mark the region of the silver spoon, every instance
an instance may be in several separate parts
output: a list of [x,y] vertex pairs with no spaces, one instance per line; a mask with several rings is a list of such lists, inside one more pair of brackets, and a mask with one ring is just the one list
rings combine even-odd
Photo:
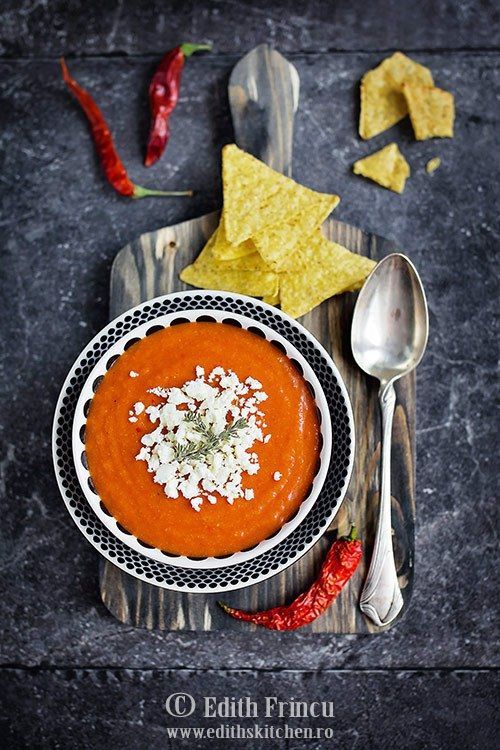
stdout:
[[360,368],[380,381],[379,398],[382,417],[382,472],[379,515],[372,558],[360,601],[360,609],[379,626],[387,625],[397,616],[404,604],[398,582],[393,550],[391,526],[391,453],[392,425],[396,399],[394,382],[415,368],[424,354],[428,335],[428,311],[424,292],[418,273],[408,258],[401,254],[393,254],[384,258],[376,267],[368,278],[357,299],[352,322],[351,343],[354,359]]

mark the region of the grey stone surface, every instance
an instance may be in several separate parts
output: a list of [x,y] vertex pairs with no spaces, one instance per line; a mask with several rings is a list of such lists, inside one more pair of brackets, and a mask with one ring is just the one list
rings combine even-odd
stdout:
[[[395,630],[375,638],[311,638],[298,634],[269,641],[266,635],[233,637],[149,634],[125,630],[108,616],[97,600],[96,555],[66,515],[53,480],[50,460],[50,427],[55,401],[68,367],[89,338],[106,322],[109,267],[119,247],[144,231],[212,210],[219,205],[219,149],[232,138],[225,90],[231,61],[198,57],[191,61],[167,154],[154,171],[141,168],[141,94],[152,63],[140,60],[79,61],[72,64],[72,73],[100,99],[114,129],[126,163],[137,180],[150,185],[191,186],[198,191],[194,199],[130,201],[115,195],[101,176],[83,118],[61,84],[56,62],[4,63],[1,88],[3,137],[1,246],[4,254],[2,283],[9,303],[0,310],[4,334],[3,469],[6,503],[1,531],[4,569],[9,578],[3,601],[8,626],[2,654],[7,662],[70,664],[166,665],[203,666],[297,665],[318,668],[337,666],[471,666],[497,663],[492,643],[494,632],[494,599],[486,594],[495,556],[494,447],[496,432],[491,403],[496,369],[493,322],[496,298],[494,255],[498,218],[494,200],[498,153],[493,144],[498,113],[492,105],[484,110],[497,76],[498,57],[488,54],[453,53],[418,57],[432,66],[437,82],[455,92],[458,104],[455,140],[414,143],[406,122],[369,143],[361,143],[355,134],[356,80],[379,58],[378,54],[294,56],[303,85],[295,139],[295,176],[308,185],[342,195],[338,218],[394,239],[418,264],[429,296],[431,327],[429,350],[419,371],[418,430],[418,504],[415,595],[408,616]],[[414,170],[405,193],[401,197],[350,174],[353,160],[396,138]],[[443,165],[431,178],[423,170],[427,158],[441,154]]]
[[[8,669],[0,672],[0,687],[6,696],[0,716],[8,748],[79,748],[119,750],[124,747],[149,750],[168,748],[240,748],[246,746],[257,749],[275,747],[297,750],[304,747],[321,750],[331,746],[334,750],[404,748],[415,750],[440,750],[451,747],[467,750],[493,750],[498,746],[494,719],[499,685],[498,673],[486,672],[364,671],[325,671],[320,673],[291,671],[271,672],[240,671],[196,672],[184,670],[15,670]],[[265,739],[212,739],[180,736],[180,728],[214,729],[237,732],[237,724],[244,731],[261,731],[312,730],[311,738]],[[195,701],[194,713],[184,718],[172,718],[165,709],[166,699],[174,692],[188,693]],[[220,703],[225,695],[233,701],[237,712],[237,700],[243,698],[241,718],[214,717],[213,701],[205,711],[205,696],[215,696]],[[314,710],[319,716],[309,716],[296,704],[314,702],[319,704]],[[284,704],[281,718],[273,700],[266,718],[266,697],[274,697]],[[246,709],[246,696],[256,703],[256,709]],[[332,730],[332,737],[324,738],[324,729]],[[184,705],[192,707],[188,699]]]
[[212,41],[217,52],[240,54],[242,49],[249,49],[265,39],[286,52],[307,51],[314,53],[330,50],[341,51],[411,49],[493,49],[499,42],[499,11],[495,0],[419,0],[372,0],[368,2],[345,0],[220,0],[151,0],[88,2],[84,0],[54,0],[48,3],[35,0],[3,0],[0,21],[0,54],[8,57],[71,54],[84,56],[108,54],[127,55],[159,54],[183,41]]
[[[69,717],[59,745],[70,748],[70,734],[77,722],[88,747],[102,747],[103,737],[128,731],[141,748],[141,725],[135,713],[143,684],[159,700],[149,668],[319,670],[314,676],[268,677],[269,672],[246,673],[245,681],[276,679],[276,688],[299,684],[306,695],[311,685],[356,684],[365,675],[348,669],[383,669],[352,705],[342,698],[352,732],[355,708],[360,713],[364,734],[340,737],[338,747],[376,747],[390,721],[377,727],[377,707],[390,699],[404,701],[400,685],[412,685],[413,707],[393,711],[393,723],[409,747],[452,747],[437,725],[440,705],[464,747],[473,746],[474,731],[487,736],[492,673],[404,672],[409,669],[498,667],[494,571],[497,560],[497,423],[494,408],[497,351],[495,318],[498,289],[495,264],[498,241],[498,52],[494,51],[495,13],[490,2],[398,4],[398,23],[390,19],[395,3],[362,3],[308,3],[285,14],[278,4],[200,3],[198,13],[189,4],[177,5],[172,20],[167,3],[153,18],[155,4],[87,3],[85,12],[75,4],[26,2],[3,2],[0,11],[0,139],[1,365],[0,490],[2,497],[0,564],[2,571],[2,664],[34,668],[1,672],[7,709],[15,702],[32,718],[32,733],[47,720],[47,745],[56,746],[56,715],[66,699],[68,717],[80,691],[89,719]],[[220,205],[219,152],[232,138],[226,91],[228,76],[237,56],[258,41],[274,41],[297,66],[302,84],[294,151],[295,177],[314,188],[341,194],[338,218],[393,239],[417,264],[428,293],[431,325],[429,348],[418,377],[418,460],[415,594],[408,615],[395,629],[376,637],[319,637],[297,634],[216,634],[160,634],[126,628],[114,621],[98,600],[96,555],[66,514],[52,475],[49,434],[56,397],[69,366],[88,340],[106,322],[109,269],[116,252],[137,234],[211,211]],[[365,144],[356,136],[357,80],[384,56],[384,48],[404,45],[422,49],[414,57],[432,68],[437,84],[456,93],[456,136],[453,140],[414,142],[408,121]],[[84,119],[62,85],[55,55],[64,50],[83,57],[69,64],[74,75],[101,103],[131,174],[141,185],[195,188],[194,199],[129,201],[114,194],[101,176]],[[172,138],[164,159],[150,171],[140,166],[147,129],[146,85],[158,52],[181,37],[216,40],[218,54],[193,58],[186,69],[180,105],[173,118]],[[410,162],[413,174],[402,197],[351,174],[352,161],[395,139]],[[153,712],[150,747],[165,746],[163,714]],[[157,678],[181,685],[187,673],[196,687],[205,672],[173,673]],[[442,167],[430,178],[424,170],[428,157],[442,156]],[[22,747],[27,736],[10,721],[13,746]],[[428,722],[436,729],[435,745],[425,743],[424,728]],[[120,709],[108,716],[102,701],[117,701]],[[57,666],[90,667],[89,671],[53,671]],[[214,670],[213,685],[223,690]]]

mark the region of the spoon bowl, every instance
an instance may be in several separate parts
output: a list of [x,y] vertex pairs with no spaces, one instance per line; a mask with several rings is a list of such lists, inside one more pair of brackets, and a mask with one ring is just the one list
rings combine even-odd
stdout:
[[358,366],[368,374],[380,380],[383,385],[408,373],[418,365],[425,351],[428,333],[428,315],[424,291],[419,277],[413,265],[403,254],[391,254],[380,262],[369,277],[359,295],[352,322],[351,340],[353,355]]

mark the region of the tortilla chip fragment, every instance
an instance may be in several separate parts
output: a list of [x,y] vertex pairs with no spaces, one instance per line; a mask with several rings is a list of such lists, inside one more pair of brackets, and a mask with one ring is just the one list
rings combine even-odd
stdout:
[[201,265],[191,264],[181,271],[180,278],[184,282],[203,289],[213,289],[260,297],[275,295],[279,283],[277,274],[271,272],[235,270],[222,270]]
[[440,167],[441,163],[441,159],[438,157],[433,157],[427,162],[426,167],[426,172],[431,175],[432,174]]
[[417,140],[424,140],[435,137],[453,137],[454,115],[454,97],[451,93],[433,86],[418,85],[413,83],[405,83],[402,88],[406,99],[413,129]]
[[184,282],[200,288],[215,289],[260,297],[268,295],[275,296],[279,287],[279,279],[277,274],[271,271],[257,252],[245,257],[237,258],[229,261],[219,260],[212,254],[217,234],[217,229],[206,244],[193,264],[189,265],[180,272],[180,279]]
[[392,143],[380,150],[366,157],[355,162],[353,166],[353,173],[369,178],[386,188],[398,193],[402,193],[404,189],[406,181],[410,174],[410,168],[406,160],[399,150],[397,143]]
[[405,117],[408,112],[408,106],[403,91],[403,84],[407,82],[425,85],[432,87],[434,83],[430,70],[426,67],[415,62],[401,52],[397,52],[385,59],[375,68],[365,73],[361,81],[361,104],[359,128],[359,134],[364,139],[368,139],[388,129]]
[[226,235],[225,231],[224,214],[222,214],[219,226],[217,232],[214,244],[212,249],[215,257],[221,260],[230,260],[247,256],[256,252],[255,244],[249,239],[237,245],[230,243]]
[[265,302],[268,304],[276,306],[280,303],[280,299],[279,286],[278,284],[278,289],[275,294],[271,295],[267,295],[263,297],[263,302]]
[[359,288],[376,264],[373,260],[351,252],[339,244],[329,241],[318,229],[311,237],[308,245],[302,252],[296,270],[280,274],[280,298],[282,311],[295,318],[302,316],[327,299],[337,294]]
[[338,205],[340,198],[335,195],[324,195],[306,213],[297,215],[279,225],[274,225],[254,235],[252,239],[259,253],[272,269],[276,271],[286,270],[292,260],[294,255],[300,247],[307,239],[324,221],[331,212]]
[[229,270],[254,271],[262,271],[267,272],[271,270],[255,249],[251,254],[229,260],[221,260],[215,256],[214,250],[216,246],[219,227],[212,235],[196,259],[194,263],[198,268],[202,267],[209,267],[213,269],[217,269],[222,272]]
[[222,160],[224,207],[224,219],[225,235],[230,243],[237,245],[252,237],[269,226],[281,224],[295,215],[305,215],[321,198],[332,198],[303,186],[275,171],[256,158],[238,148],[234,143],[223,147]]

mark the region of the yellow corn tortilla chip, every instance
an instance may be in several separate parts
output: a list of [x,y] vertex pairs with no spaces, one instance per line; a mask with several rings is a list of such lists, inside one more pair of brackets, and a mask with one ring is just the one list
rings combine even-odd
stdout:
[[271,305],[278,305],[280,301],[279,285],[278,284],[278,288],[275,294],[271,295],[267,295],[263,297],[263,301]]
[[454,108],[454,97],[451,93],[436,87],[405,83],[403,88],[416,140],[424,140],[435,137],[453,137],[453,130],[455,113]]
[[224,272],[229,270],[234,271],[257,271],[270,272],[272,269],[267,265],[258,252],[255,249],[251,254],[228,260],[222,260],[216,256],[214,251],[217,243],[218,227],[212,235],[194,262],[197,267],[208,267]]
[[427,162],[426,167],[426,172],[431,175],[432,174],[440,167],[441,163],[441,159],[438,157],[433,157]]
[[366,177],[391,190],[398,193],[402,193],[404,189],[406,181],[410,174],[410,168],[406,160],[399,150],[397,143],[392,143],[367,157],[359,160],[354,163],[353,168],[354,173]]
[[291,218],[280,225],[274,225],[254,235],[252,239],[258,251],[271,268],[276,271],[286,270],[295,253],[307,239],[323,222],[340,201],[339,197],[335,195],[324,195],[306,213],[302,213]]
[[402,154],[398,149],[397,151],[390,189],[400,194],[403,193],[406,182],[411,173],[410,167],[404,156]]
[[226,239],[236,246],[270,226],[282,224],[292,216],[306,213],[323,198],[329,197],[298,184],[291,179],[273,170],[256,158],[238,148],[234,143],[223,148],[222,165],[224,204],[224,223]]
[[376,264],[373,260],[351,252],[342,246],[325,238],[319,230],[311,236],[308,247],[302,249],[300,263],[296,270],[280,274],[280,295],[281,309],[292,317],[297,318],[307,313],[323,301],[337,294],[359,288]]
[[216,266],[222,271],[230,269],[232,270],[251,271],[272,272],[273,270],[264,261],[258,252],[251,253],[253,254],[227,261],[220,261],[220,265]]
[[184,282],[202,288],[228,291],[260,297],[277,295],[279,287],[279,279],[277,274],[271,271],[257,252],[249,256],[239,258],[228,261],[222,261],[214,257],[213,252],[217,231],[216,230],[206,244],[193,264],[189,265],[180,272],[180,279]]
[[213,268],[209,266],[192,264],[181,271],[180,278],[184,282],[200,288],[220,290],[260,297],[276,295],[279,282],[277,274],[270,272],[238,270],[226,270],[222,271],[218,268]]
[[405,82],[433,86],[434,82],[430,70],[426,67],[415,62],[401,52],[397,52],[385,59],[375,68],[365,73],[361,81],[361,105],[359,127],[359,134],[364,139],[368,139],[388,129],[405,117],[408,112],[408,108],[402,88]]
[[252,240],[249,239],[238,245],[231,244],[226,236],[224,218],[224,214],[222,214],[220,222],[213,247],[214,256],[222,260],[230,260],[244,257],[256,252],[256,248]]

